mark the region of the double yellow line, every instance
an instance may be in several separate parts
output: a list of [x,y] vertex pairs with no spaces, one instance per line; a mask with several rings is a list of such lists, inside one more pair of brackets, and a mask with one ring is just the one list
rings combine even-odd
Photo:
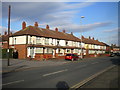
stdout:
[[109,67],[93,75],[87,78],[75,85],[70,88],[69,90],[73,90],[79,88],[84,85],[84,84],[88,82],[99,75],[103,73],[112,68],[116,66],[117,65],[113,65]]

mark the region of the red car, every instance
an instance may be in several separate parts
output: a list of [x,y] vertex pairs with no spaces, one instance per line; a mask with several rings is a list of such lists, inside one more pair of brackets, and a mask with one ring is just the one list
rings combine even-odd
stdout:
[[79,58],[79,56],[75,54],[66,54],[65,59],[68,60],[75,61],[73,60],[78,60]]

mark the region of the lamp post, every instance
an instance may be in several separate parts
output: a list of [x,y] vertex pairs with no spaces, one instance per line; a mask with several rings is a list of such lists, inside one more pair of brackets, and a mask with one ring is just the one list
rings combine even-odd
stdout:
[[[83,57],[82,52],[83,54],[82,45],[82,28],[81,31],[81,60]],[[80,21],[81,25],[82,27],[82,18],[86,18],[83,16],[81,16],[81,23]]]
[[9,45],[9,41],[10,29],[10,16],[11,10],[11,6],[9,4],[8,15],[8,51],[7,49],[8,58],[7,56],[8,59],[7,65],[10,66],[10,62],[9,59],[10,60],[9,56],[10,57]]

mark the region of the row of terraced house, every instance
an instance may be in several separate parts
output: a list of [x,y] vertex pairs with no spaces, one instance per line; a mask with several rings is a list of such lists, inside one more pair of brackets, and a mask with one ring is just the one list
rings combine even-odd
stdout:
[[[64,58],[65,55],[69,53],[72,53],[80,55],[82,54],[84,58],[87,57],[92,57],[104,55],[110,50],[109,44],[108,46],[107,44],[94,39],[94,37],[90,37],[86,38],[84,36],[80,37],[83,39],[77,38],[79,37],[74,36],[72,32],[69,35],[64,29],[61,33],[58,29],[59,28],[55,28],[55,30],[51,30],[49,26],[50,25],[46,25],[46,28],[42,28],[38,27],[38,23],[36,21],[34,25],[35,26],[26,26],[26,22],[23,22],[22,24],[22,28],[21,30],[14,33],[10,35],[9,40],[10,49],[11,48],[16,49],[18,52],[18,58],[21,59],[33,58],[35,60],[41,60],[45,58],[47,59],[54,58]],[[4,47],[5,48],[7,48],[7,44],[5,42]]]

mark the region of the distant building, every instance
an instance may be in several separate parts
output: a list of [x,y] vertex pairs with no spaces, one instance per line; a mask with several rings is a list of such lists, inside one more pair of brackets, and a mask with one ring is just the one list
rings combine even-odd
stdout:
[[111,44],[111,52],[116,53],[120,53],[120,47],[115,44]]

